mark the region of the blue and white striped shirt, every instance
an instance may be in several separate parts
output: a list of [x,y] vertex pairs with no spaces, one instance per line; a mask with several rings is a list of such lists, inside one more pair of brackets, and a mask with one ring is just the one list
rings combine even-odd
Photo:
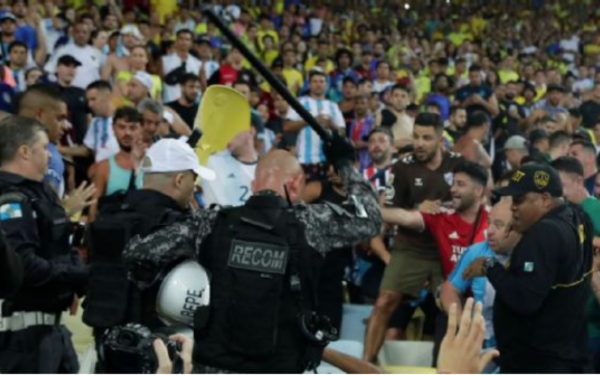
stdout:
[[[306,125],[298,134],[296,149],[296,154],[301,164],[316,164],[325,162],[325,156],[323,152],[323,142],[319,136],[310,126]],[[336,128],[345,129],[345,122],[342,114],[338,106],[333,102],[326,99],[315,99],[309,96],[304,96],[299,98],[299,102],[315,117],[319,115],[329,116],[332,120]],[[286,119],[293,121],[301,120],[301,117],[291,107],[286,115]]]

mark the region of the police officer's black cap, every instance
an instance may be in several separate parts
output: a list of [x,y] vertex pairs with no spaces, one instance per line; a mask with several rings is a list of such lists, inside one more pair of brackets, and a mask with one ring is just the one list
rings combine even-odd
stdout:
[[558,172],[553,168],[548,165],[536,164],[529,164],[522,167],[513,174],[508,186],[496,189],[494,193],[500,196],[519,196],[530,192],[539,193],[547,193],[554,197],[563,197],[563,189]]

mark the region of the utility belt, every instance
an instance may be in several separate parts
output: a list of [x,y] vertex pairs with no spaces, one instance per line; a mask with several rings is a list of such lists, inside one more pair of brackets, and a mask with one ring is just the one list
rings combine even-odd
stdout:
[[5,332],[14,332],[21,331],[34,326],[58,326],[61,322],[61,313],[49,313],[34,311],[30,312],[13,312],[11,316],[3,317],[0,318],[0,333]]

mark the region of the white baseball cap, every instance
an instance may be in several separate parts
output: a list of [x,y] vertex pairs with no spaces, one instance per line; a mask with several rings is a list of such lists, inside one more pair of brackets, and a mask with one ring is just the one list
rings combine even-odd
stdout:
[[150,166],[142,168],[145,173],[163,173],[176,172],[190,170],[205,180],[211,181],[216,179],[216,174],[213,170],[200,165],[198,157],[192,148],[186,142],[176,139],[161,139],[150,147],[145,154],[150,160]]
[[147,88],[148,92],[152,92],[154,85],[153,79],[152,79],[151,75],[147,73],[142,71],[138,71],[132,78],[138,80],[144,86]]
[[130,25],[126,25],[121,28],[120,33],[121,35],[125,35],[129,34],[134,36],[136,39],[141,40],[143,37],[141,33],[136,25],[128,24]]

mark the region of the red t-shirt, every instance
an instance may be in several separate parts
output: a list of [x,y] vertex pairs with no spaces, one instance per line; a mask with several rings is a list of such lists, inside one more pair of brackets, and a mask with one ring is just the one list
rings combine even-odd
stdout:
[[461,255],[467,248],[473,244],[485,241],[487,237],[488,219],[488,212],[484,207],[480,215],[477,227],[477,232],[473,238],[473,242],[469,243],[475,229],[475,224],[469,224],[462,219],[459,214],[452,210],[438,214],[428,214],[422,213],[426,229],[431,233],[436,243],[442,262],[443,273],[445,279],[451,273]]
[[234,68],[230,65],[229,64],[225,64],[220,67],[220,75],[219,84],[224,85],[232,86],[236,81],[237,82],[239,75],[239,71]]

